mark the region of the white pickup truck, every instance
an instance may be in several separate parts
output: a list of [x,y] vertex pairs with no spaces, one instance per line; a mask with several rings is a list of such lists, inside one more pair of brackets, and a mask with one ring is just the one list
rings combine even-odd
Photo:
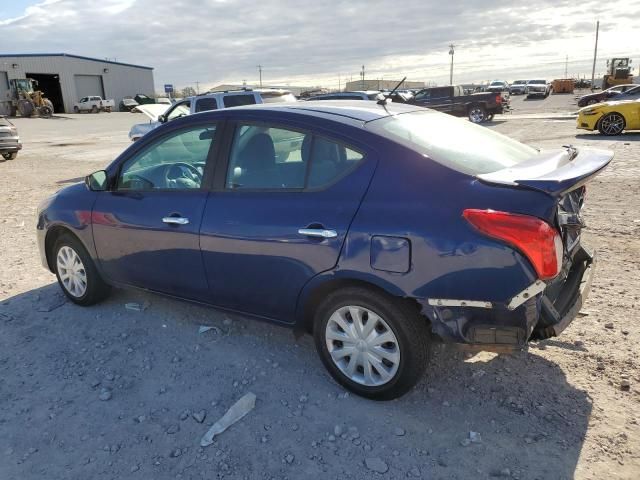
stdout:
[[115,107],[115,103],[113,99],[109,100],[103,99],[99,96],[90,96],[81,98],[79,102],[75,103],[73,109],[75,113],[87,112],[98,113],[102,111],[107,112],[111,112]]

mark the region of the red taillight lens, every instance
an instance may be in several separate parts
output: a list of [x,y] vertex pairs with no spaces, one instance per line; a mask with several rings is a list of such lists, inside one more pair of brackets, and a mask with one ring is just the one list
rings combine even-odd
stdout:
[[502,97],[499,93],[496,98],[496,102],[497,104],[501,104],[502,102]]
[[481,232],[491,237],[502,240],[516,248],[528,258],[534,267],[540,279],[552,279],[561,271],[563,256],[563,246],[562,239],[557,230],[541,219],[530,216],[490,210],[465,209],[462,216]]

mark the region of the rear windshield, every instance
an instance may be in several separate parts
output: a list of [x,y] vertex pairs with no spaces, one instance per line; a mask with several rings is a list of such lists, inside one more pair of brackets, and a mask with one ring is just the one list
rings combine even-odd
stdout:
[[223,102],[226,107],[233,107],[247,105],[256,104],[255,98],[253,94],[237,94],[235,95],[230,95],[224,96]]
[[408,147],[415,151],[425,155],[437,162],[461,172],[472,175],[494,172],[520,163],[537,154],[537,150],[484,127],[441,113],[430,111],[420,111],[386,117],[366,123],[365,128]]

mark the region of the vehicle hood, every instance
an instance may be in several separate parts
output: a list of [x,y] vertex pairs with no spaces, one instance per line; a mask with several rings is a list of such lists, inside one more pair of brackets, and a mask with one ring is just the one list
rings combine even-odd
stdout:
[[165,104],[143,104],[139,105],[132,109],[133,112],[139,112],[144,114],[153,121],[157,121],[159,115],[163,114],[172,106]]
[[611,101],[604,101],[599,103],[586,106],[578,110],[579,114],[589,110],[593,110],[601,108],[610,108],[618,106],[624,106],[632,103],[636,103],[640,104],[640,101],[636,100],[621,100],[615,101],[609,100]]

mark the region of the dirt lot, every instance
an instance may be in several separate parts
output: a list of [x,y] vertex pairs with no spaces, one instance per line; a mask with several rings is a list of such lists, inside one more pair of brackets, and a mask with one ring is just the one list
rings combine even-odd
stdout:
[[[617,155],[612,165],[589,186],[585,215],[589,226],[584,241],[599,251],[599,262],[593,292],[582,314],[560,337],[531,345],[530,351],[508,356],[485,353],[471,356],[450,348],[438,348],[426,379],[412,392],[399,400],[380,404],[347,394],[326,375],[309,337],[296,341],[286,329],[137,291],[116,291],[105,303],[86,310],[64,301],[52,276],[40,266],[35,239],[35,210],[41,199],[106,164],[128,145],[127,130],[143,116],[124,113],[61,116],[50,120],[16,119],[26,149],[14,161],[0,163],[0,196],[4,213],[0,222],[0,478],[21,480],[35,478],[71,479],[134,478],[329,479],[414,478],[447,479],[483,478],[558,479],[640,478],[640,414],[639,325],[635,308],[640,307],[640,133],[613,138],[577,133],[574,120],[562,120],[563,114],[576,110],[573,96],[560,95],[541,100],[514,99],[514,115],[497,118],[489,127],[535,146],[586,145],[613,149]],[[238,398],[250,391],[257,395],[256,409],[204,449],[198,447],[201,436]],[[147,310],[139,312],[124,309],[127,302],[149,303]],[[625,379],[631,383],[630,391],[622,391],[620,384]],[[201,324],[217,327],[199,335]]]

